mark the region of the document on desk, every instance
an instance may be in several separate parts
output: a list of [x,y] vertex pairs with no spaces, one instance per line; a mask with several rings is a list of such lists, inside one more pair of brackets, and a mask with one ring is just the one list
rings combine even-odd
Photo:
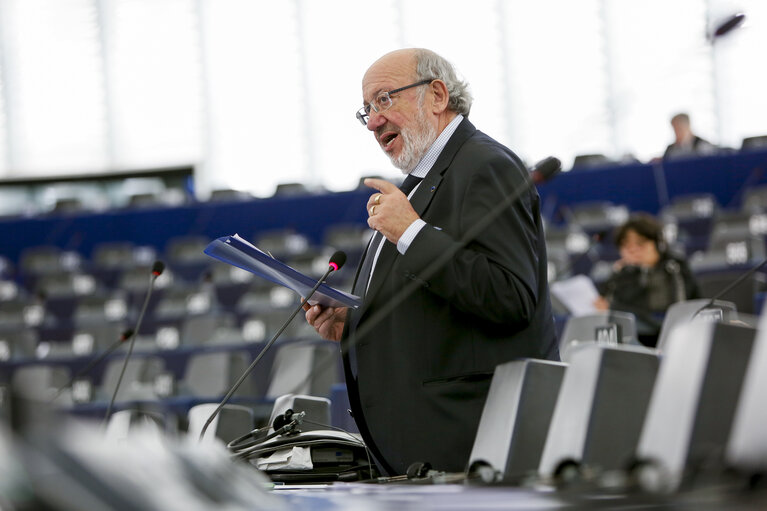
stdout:
[[[213,241],[204,249],[204,253],[212,257],[255,274],[265,279],[293,290],[301,297],[305,297],[316,284],[316,280],[294,269],[269,255],[235,233],[234,235],[222,237]],[[326,284],[322,284],[308,301],[310,305],[320,304],[324,306],[358,308],[361,304],[361,299],[356,296],[334,288]]]
[[555,297],[560,300],[572,315],[577,316],[591,314],[597,312],[594,302],[600,296],[593,282],[588,276],[582,275],[577,275],[561,281],[557,281],[550,284],[550,290]]

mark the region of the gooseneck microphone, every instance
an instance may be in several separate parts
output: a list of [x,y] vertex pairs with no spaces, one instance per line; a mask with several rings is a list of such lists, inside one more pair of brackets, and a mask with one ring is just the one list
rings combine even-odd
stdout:
[[108,406],[104,419],[106,421],[109,419],[113,405],[120,387],[121,383],[134,347],[136,336],[137,336],[147,308],[154,286],[155,281],[163,273],[165,266],[162,261],[156,260],[152,266],[149,286],[140,312],[137,321],[134,331],[136,335],[131,337],[127,354],[126,354],[123,365]]
[[91,360],[88,364],[78,371],[72,376],[67,384],[59,388],[57,392],[51,401],[53,401],[59,397],[64,390],[71,388],[76,380],[90,371],[94,367],[100,363],[109,355],[117,349],[120,345],[128,340],[133,336],[134,332],[132,329],[127,329],[121,333],[117,341],[116,341],[106,350]]
[[331,273],[339,270],[345,264],[347,257],[343,251],[336,251],[331,257],[328,264],[328,268],[324,274],[317,282],[307,295],[301,300],[299,305],[280,328],[263,348],[253,361],[233,385],[207,420],[202,428],[198,439],[202,440],[209,426],[221,410],[228,402],[232,396],[245,380],[255,367],[267,351],[288,326],[294,318],[323,283]]

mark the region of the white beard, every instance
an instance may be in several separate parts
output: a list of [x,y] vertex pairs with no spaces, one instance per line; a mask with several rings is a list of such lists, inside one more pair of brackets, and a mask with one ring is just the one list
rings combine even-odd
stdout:
[[403,149],[399,155],[390,157],[393,165],[407,175],[414,169],[421,160],[438,135],[435,128],[431,124],[427,122],[426,114],[423,108],[419,108],[415,119],[416,123],[414,128],[403,129],[399,135],[403,140]]

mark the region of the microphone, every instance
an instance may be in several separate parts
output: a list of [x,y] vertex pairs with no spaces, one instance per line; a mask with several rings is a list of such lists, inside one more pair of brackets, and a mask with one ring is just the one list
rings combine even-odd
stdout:
[[[134,331],[137,335],[144,317],[154,286],[155,281],[163,273],[165,266],[162,261],[156,260],[151,269],[150,283],[140,312],[137,321]],[[128,351],[125,357],[123,365],[108,406],[104,419],[105,421],[109,419],[113,405],[119,389],[130,358],[132,354],[136,336],[131,336]]]
[[536,184],[540,184],[547,181],[555,175],[561,170],[561,161],[555,157],[550,156],[535,164],[529,171],[532,180]]
[[723,297],[727,293],[736,287],[767,264],[767,258],[756,266],[743,273],[743,274],[717,293],[705,304],[693,314],[692,319],[693,319],[701,312],[705,309],[715,304],[715,301]]
[[71,387],[77,379],[86,374],[94,367],[104,360],[109,355],[113,352],[123,343],[128,340],[133,336],[134,332],[132,329],[127,329],[122,332],[117,341],[112,344],[109,348],[99,355],[93,358],[88,364],[73,375],[67,384],[59,388],[55,396],[50,400],[53,401],[58,398],[64,390]]
[[[501,214],[510,206],[536,185],[549,180],[558,174],[562,168],[560,160],[554,157],[548,157],[539,162],[529,169],[530,178],[522,186],[515,188],[511,194],[507,196],[486,213],[484,217],[466,231],[462,238],[448,250],[432,262],[431,266],[422,272],[418,280],[412,280],[401,287],[399,292],[389,301],[372,314],[355,335],[348,338],[347,349],[353,348],[358,339],[364,337],[387,316],[392,313],[395,307],[422,286],[422,282],[434,275],[457,254],[457,252],[465,247],[481,232],[485,229]],[[319,372],[326,369],[331,359],[326,359],[319,363],[294,389],[300,389]]]
[[735,13],[716,26],[715,30],[710,34],[710,40],[713,42],[716,38],[724,36],[741,25],[745,20],[745,14],[741,13]]
[[202,428],[198,440],[202,440],[209,426],[221,410],[228,402],[232,396],[245,380],[271,346],[288,326],[294,318],[305,306],[316,291],[325,281],[330,274],[338,270],[345,264],[347,257],[343,251],[336,251],[331,257],[328,264],[328,268],[324,274],[317,282],[310,291],[305,298],[302,298],[299,305],[293,312],[281,327],[264,347],[248,367],[233,385],[207,420]]

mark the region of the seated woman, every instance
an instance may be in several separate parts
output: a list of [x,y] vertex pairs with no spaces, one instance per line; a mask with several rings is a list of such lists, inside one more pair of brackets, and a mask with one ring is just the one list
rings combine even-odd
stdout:
[[614,265],[613,273],[609,279],[599,287],[601,295],[594,303],[598,310],[618,310],[632,313],[636,316],[639,341],[648,346],[655,346],[664,315],[670,305],[676,302],[700,297],[700,293],[696,281],[685,260],[669,253],[663,238],[662,226],[650,214],[634,214],[625,224],[618,228],[614,239],[621,257]]

